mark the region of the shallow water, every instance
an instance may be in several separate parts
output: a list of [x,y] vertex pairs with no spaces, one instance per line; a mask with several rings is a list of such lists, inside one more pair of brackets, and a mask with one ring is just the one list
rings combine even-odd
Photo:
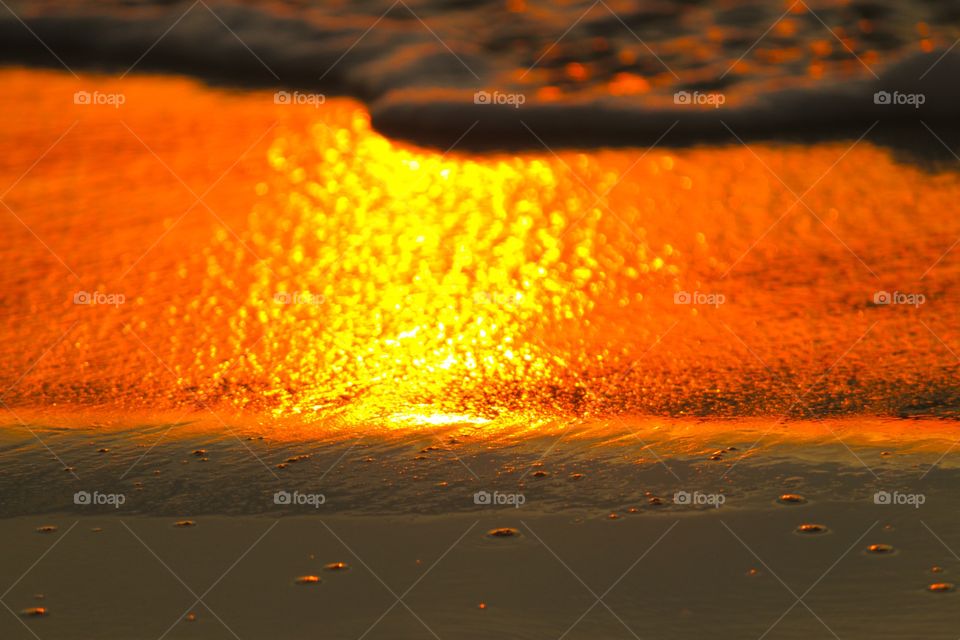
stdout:
[[[6,71],[3,109],[17,126],[4,131],[7,149],[0,170],[7,185],[0,281],[4,403],[15,409],[42,409],[69,420],[91,410],[155,417],[242,410],[261,416],[337,419],[404,426],[527,416],[531,420],[618,414],[801,417],[856,415],[953,417],[958,405],[955,334],[951,321],[957,304],[956,217],[947,215],[959,197],[957,174],[951,167],[932,172],[895,162],[888,151],[857,140],[811,146],[778,145],[491,155],[437,153],[390,141],[371,131],[365,110],[350,101],[332,101],[319,109],[274,104],[270,94],[211,91],[184,80],[85,78],[78,82],[64,74]],[[125,93],[122,108],[68,104],[78,85]]]

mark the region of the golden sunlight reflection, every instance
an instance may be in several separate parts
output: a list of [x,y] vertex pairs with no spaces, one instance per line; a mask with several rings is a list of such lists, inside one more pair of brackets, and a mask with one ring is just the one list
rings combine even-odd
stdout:
[[[2,283],[6,403],[13,407],[90,407],[159,412],[242,412],[304,421],[329,418],[414,428],[460,424],[491,429],[499,417],[541,426],[571,416],[637,415],[696,416],[913,415],[958,406],[949,311],[956,303],[956,261],[936,261],[960,233],[960,221],[940,216],[960,198],[957,175],[897,164],[886,149],[843,141],[804,147],[769,145],[682,149],[565,151],[486,155],[418,149],[373,132],[367,112],[354,101],[331,99],[320,109],[275,105],[268,93],[221,93],[182,79],[124,79],[124,111],[62,107],[78,83],[64,74],[4,71],[10,122],[38,112],[0,167],[13,215],[4,217]],[[929,302],[922,307],[872,305],[877,290],[921,291]],[[124,293],[123,305],[74,304],[77,292]],[[35,149],[46,147],[76,120],[77,124],[34,168]],[[91,77],[83,83],[107,91],[120,81]],[[814,216],[795,199],[813,184],[804,201]],[[69,168],[70,180],[54,180]]]

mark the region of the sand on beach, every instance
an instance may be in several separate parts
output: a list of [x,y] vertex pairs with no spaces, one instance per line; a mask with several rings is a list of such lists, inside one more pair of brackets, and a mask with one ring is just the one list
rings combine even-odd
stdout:
[[[3,638],[314,637],[369,638],[718,637],[952,638],[958,622],[953,592],[928,592],[960,571],[956,526],[956,263],[951,252],[960,223],[947,215],[959,189],[954,167],[911,165],[858,131],[836,142],[486,154],[437,152],[382,137],[359,102],[332,98],[321,107],[277,105],[271,92],[215,90],[183,78],[108,77],[10,69],[0,72],[8,121],[0,170],[8,211],[1,217],[0,412],[0,573],[7,582],[0,633]],[[76,90],[125,96],[122,106],[73,104]],[[803,496],[802,503],[777,503],[783,492]],[[822,533],[799,534],[801,524],[823,525]],[[487,536],[505,526],[518,535]]]

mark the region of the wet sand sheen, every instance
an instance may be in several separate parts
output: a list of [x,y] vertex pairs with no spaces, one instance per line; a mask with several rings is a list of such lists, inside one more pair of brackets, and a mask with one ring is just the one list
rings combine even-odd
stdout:
[[[938,215],[960,195],[955,173],[931,173],[893,162],[888,152],[862,141],[817,145],[572,152],[496,156],[441,155],[384,139],[371,131],[366,113],[352,101],[332,100],[321,109],[274,105],[271,94],[222,92],[177,79],[109,78],[7,70],[4,109],[18,125],[4,134],[16,144],[0,165],[13,215],[4,217],[2,284],[6,402],[19,412],[43,408],[65,420],[93,408],[115,417],[133,411],[229,415],[235,411],[307,421],[333,414],[348,424],[374,422],[401,429],[461,421],[483,426],[499,416],[543,416],[632,414],[801,417],[854,414],[955,416],[959,397],[948,317],[957,303],[957,261],[944,254],[960,233],[960,221]],[[128,101],[119,109],[70,104],[73,91],[80,87],[123,91]],[[921,306],[873,304],[876,291],[922,292]],[[125,295],[119,306],[72,304],[80,292]],[[68,130],[34,168],[29,163]],[[816,185],[799,205],[794,195]]]
[[[708,628],[719,638],[755,637],[767,630],[794,599],[778,578],[793,587],[812,583],[839,558],[829,575],[804,600],[823,622],[810,615],[789,615],[774,626],[782,638],[821,637],[827,625],[842,637],[881,637],[892,632],[931,637],[959,623],[950,581],[932,580],[927,569],[933,561],[948,564],[947,576],[959,569],[947,550],[935,544],[916,520],[891,513],[886,537],[897,542],[898,554],[843,553],[857,538],[878,530],[871,508],[823,504],[818,514],[834,528],[831,536],[801,537],[790,534],[793,510],[712,512],[692,516],[628,517],[613,523],[600,518],[580,520],[531,514],[491,513],[416,521],[325,516],[285,518],[278,524],[267,518],[206,518],[193,530],[171,530],[168,520],[140,517],[86,516],[82,524],[100,523],[104,533],[94,536],[83,525],[63,535],[60,552],[36,568],[7,598],[21,609],[25,622],[42,637],[78,638],[101,632],[135,639],[155,637],[173,624],[178,635],[194,633],[182,626],[198,624],[200,634],[220,634],[218,619],[252,637],[314,638],[318,626],[334,638],[356,637],[374,625],[373,637],[412,638],[427,631],[409,614],[379,617],[395,600],[384,585],[398,592],[415,583],[405,603],[442,637],[481,638],[508,631],[517,638],[556,637],[572,626],[574,637],[618,637],[625,629],[612,615],[579,616],[595,600],[579,580],[595,591],[621,579],[603,600],[629,628],[648,636],[694,637]],[[24,558],[0,557],[2,571],[22,573],[24,562],[41,551],[45,539],[31,532],[37,523],[25,517],[0,522],[0,535],[29,551]],[[258,537],[260,541],[199,604],[157,560],[158,556],[194,590],[215,580]],[[321,557],[352,557],[357,569],[320,578]],[[490,539],[486,530],[509,522],[524,535]],[[12,616],[0,619],[5,638],[27,633]],[[941,532],[948,530],[946,515],[929,514],[929,525]],[[132,570],[140,577],[136,589],[124,588],[123,575]],[[84,577],[93,562],[104,579],[92,583]],[[652,545],[656,549],[630,569],[630,564]],[[389,546],[382,543],[384,526],[392,530]],[[316,570],[294,580],[296,568]],[[34,593],[43,590],[43,606],[37,606]]]

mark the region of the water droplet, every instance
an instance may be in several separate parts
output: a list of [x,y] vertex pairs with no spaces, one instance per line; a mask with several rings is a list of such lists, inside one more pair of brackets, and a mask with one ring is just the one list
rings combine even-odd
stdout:
[[100,453],[106,453],[110,451],[110,449],[108,448],[101,448],[97,451]]
[[186,620],[191,622],[195,621],[197,617],[195,613],[191,612],[187,614],[185,618]]
[[323,568],[328,571],[344,571],[350,568],[346,562],[336,562],[328,563]]
[[943,568],[939,566],[934,566],[929,570],[933,573],[939,573],[943,572]]
[[928,591],[933,592],[949,592],[954,590],[955,586],[953,583],[945,583],[935,583],[931,584],[927,587]]
[[611,512],[607,517],[608,519],[613,520],[619,519],[620,516],[616,513],[615,512]]
[[895,550],[892,545],[879,543],[880,544],[872,544],[867,547],[867,552],[875,554],[892,554]]
[[828,530],[826,526],[819,524],[809,523],[805,523],[796,528],[797,533],[810,534],[815,534],[824,533]]
[[579,480],[583,478],[585,474],[579,473],[574,473],[569,477],[573,480]]
[[174,526],[182,528],[196,526],[197,522],[190,520],[181,520],[174,523]]
[[303,575],[305,576],[300,576],[295,579],[296,584],[308,585],[320,583],[321,579],[317,576],[313,575]]
[[752,577],[755,576],[759,575],[759,570],[755,568],[751,568],[747,571],[747,575]]
[[30,607],[22,610],[21,613],[23,616],[30,617],[42,617],[48,615],[48,610],[44,607]]
[[503,527],[497,528],[488,531],[487,535],[493,537],[512,537],[520,535],[517,529],[508,527]]
[[36,531],[42,533],[50,533],[58,531],[58,527],[54,525],[41,525],[43,526],[37,527]]
[[487,608],[487,607],[486,603],[482,602],[478,604],[478,608],[482,610]]
[[777,501],[782,504],[802,504],[807,502],[807,499],[799,494],[787,493],[779,496]]

